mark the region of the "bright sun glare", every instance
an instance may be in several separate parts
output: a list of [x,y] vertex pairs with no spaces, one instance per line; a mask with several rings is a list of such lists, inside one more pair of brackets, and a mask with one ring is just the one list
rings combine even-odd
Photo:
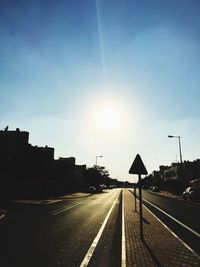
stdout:
[[106,132],[112,132],[118,128],[120,124],[121,117],[120,112],[113,107],[108,106],[101,108],[97,113],[96,122],[98,127],[102,130]]

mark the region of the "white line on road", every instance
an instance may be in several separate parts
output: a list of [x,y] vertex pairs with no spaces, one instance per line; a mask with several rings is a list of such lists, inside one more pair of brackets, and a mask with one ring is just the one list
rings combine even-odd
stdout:
[[6,214],[2,214],[0,217],[1,220],[5,215]]
[[83,203],[84,202],[81,202],[74,204],[70,206],[67,206],[67,207],[52,211],[51,214],[56,215],[66,211],[70,209]]
[[109,218],[112,211],[118,199],[120,191],[119,192],[107,215],[98,233],[94,240],[89,249],[80,266],[81,267],[87,267],[90,261],[92,256],[99,241],[103,231]]
[[185,228],[191,232],[195,235],[200,238],[200,234],[194,230],[184,224],[178,220],[176,219],[175,218],[164,211],[156,206],[156,205],[153,204],[144,198],[143,198],[146,202],[160,211],[170,218],[172,219]]
[[124,193],[122,190],[122,252],[121,256],[122,254],[121,261],[121,267],[126,267],[126,247],[125,232],[124,214]]
[[169,230],[169,232],[171,232],[184,246],[189,250],[200,260],[200,258],[198,254],[189,246],[180,238],[164,223],[148,208],[143,204],[144,207],[158,220],[165,228]]
[[0,218],[1,219],[3,219],[5,217],[6,213],[6,211],[2,209],[0,209],[1,212],[0,213],[1,213]]

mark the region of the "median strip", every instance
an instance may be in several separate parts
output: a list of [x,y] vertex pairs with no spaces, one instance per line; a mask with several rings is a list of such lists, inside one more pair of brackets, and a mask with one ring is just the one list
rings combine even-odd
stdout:
[[114,207],[118,199],[119,195],[120,192],[119,192],[108,213],[98,233],[90,247],[81,264],[80,263],[80,267],[87,267],[90,261],[92,256],[99,241],[105,227],[107,222]]

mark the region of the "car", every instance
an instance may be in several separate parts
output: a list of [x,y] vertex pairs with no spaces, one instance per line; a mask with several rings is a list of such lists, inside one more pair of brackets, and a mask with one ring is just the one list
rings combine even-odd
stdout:
[[154,186],[149,186],[149,188],[147,189],[152,190]]
[[96,193],[97,190],[96,187],[92,186],[89,186],[88,191],[90,193]]
[[154,192],[159,192],[159,188],[157,186],[153,186],[151,190]]
[[102,185],[98,185],[96,188],[97,192],[102,192],[104,188],[104,186]]
[[182,194],[184,200],[188,199],[192,201],[199,200],[200,200],[200,187],[188,187]]

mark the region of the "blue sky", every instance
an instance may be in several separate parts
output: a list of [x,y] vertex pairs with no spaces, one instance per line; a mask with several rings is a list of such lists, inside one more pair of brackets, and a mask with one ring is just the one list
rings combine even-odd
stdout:
[[[127,173],[136,155],[140,154],[149,172],[159,168],[162,163],[168,165],[179,160],[178,139],[168,139],[168,134],[180,135],[184,160],[194,160],[200,157],[200,92],[199,88],[200,80],[200,1],[168,0],[139,1],[129,0],[67,0],[63,1],[37,0],[16,1],[12,0],[0,0],[0,116],[2,129],[9,125],[10,129],[19,128],[30,132],[30,143],[43,146],[47,145],[55,148],[55,156],[76,157],[77,164],[87,164],[88,168],[94,164],[96,155],[104,155],[98,159],[98,163],[108,168],[112,177],[131,181],[136,178]],[[97,118],[104,108],[111,108],[119,120],[115,129],[107,129],[115,119],[106,116],[104,125],[98,125]]]

